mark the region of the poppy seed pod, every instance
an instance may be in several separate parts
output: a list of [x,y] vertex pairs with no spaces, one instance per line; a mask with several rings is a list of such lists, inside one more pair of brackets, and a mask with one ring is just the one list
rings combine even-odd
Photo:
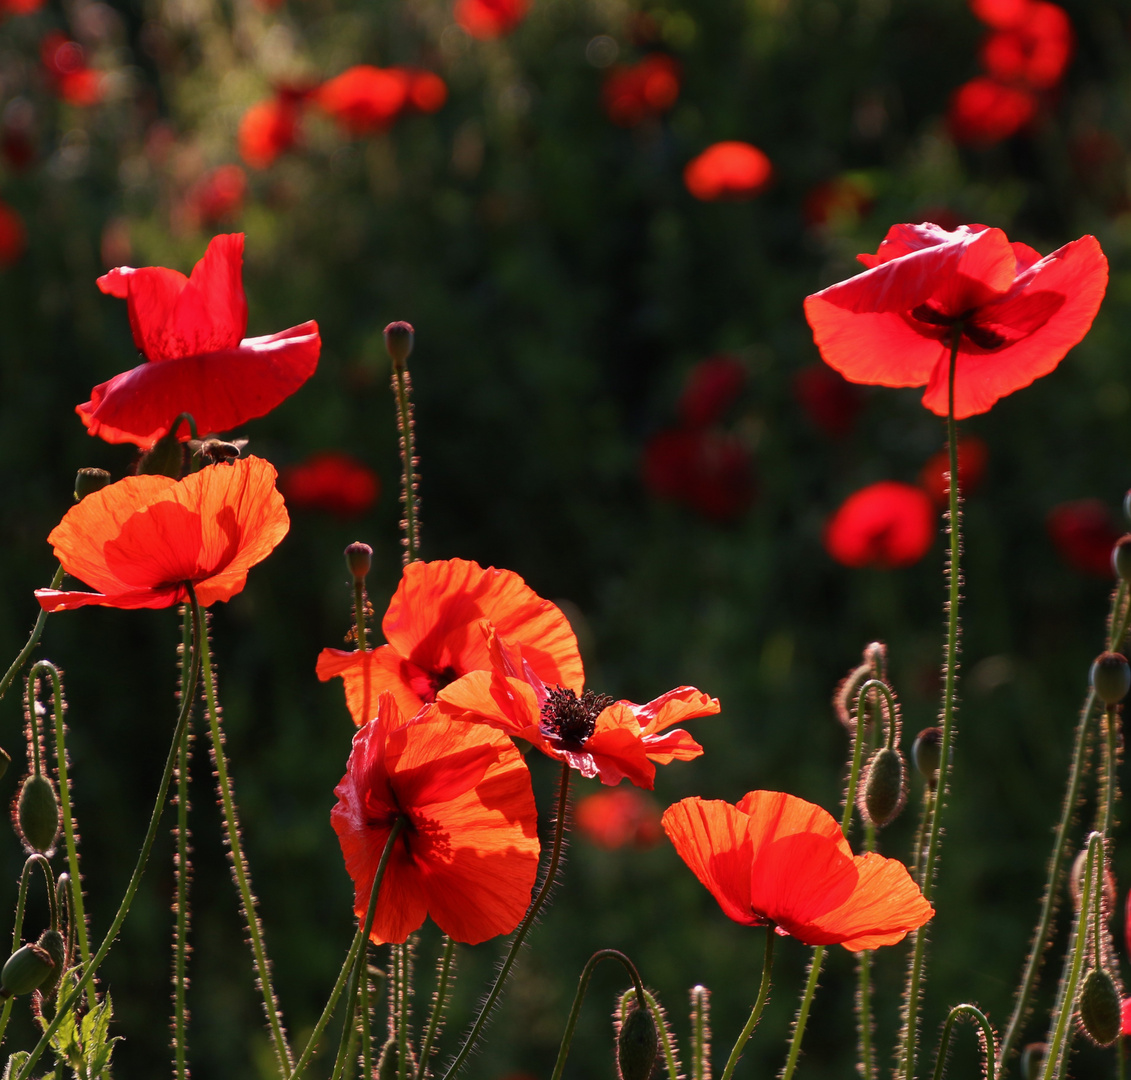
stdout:
[[1119,1037],[1121,1029],[1121,998],[1112,976],[1102,968],[1089,971],[1083,982],[1078,1001],[1078,1013],[1081,1027],[1086,1035],[1100,1046],[1109,1046]]
[[1112,566],[1115,573],[1122,581],[1127,582],[1131,581],[1131,533],[1123,535],[1116,543],[1112,551]]
[[53,972],[55,964],[48,952],[36,943],[23,946],[11,955],[0,972],[0,999],[27,994],[40,987]]
[[904,763],[900,752],[890,747],[880,747],[869,760],[862,780],[858,807],[866,820],[878,827],[883,827],[895,818],[903,807],[906,792]]
[[39,987],[40,991],[46,997],[51,995],[58,985],[66,966],[66,946],[64,938],[58,930],[48,929],[42,933],[36,944],[47,953],[54,965],[54,969]]
[[912,758],[917,769],[931,789],[936,787],[941,759],[942,730],[937,727],[928,727],[919,733],[912,746]]
[[658,1050],[658,1037],[655,1024],[649,1009],[641,1007],[634,1002],[628,1005],[627,1013],[623,1014],[624,1005],[618,1012],[624,1016],[618,1021],[617,1040],[617,1067],[620,1080],[648,1080],[652,1072]]
[[1048,1044],[1041,1042],[1034,1042],[1025,1046],[1021,1054],[1020,1069],[1022,1080],[1038,1080],[1042,1072],[1043,1066],[1048,1050]]
[[344,552],[347,566],[351,574],[357,582],[363,581],[371,570],[373,552],[372,548],[367,544],[360,542],[354,542],[347,546]]
[[60,811],[54,788],[49,779],[41,774],[32,774],[24,781],[18,798],[16,820],[20,837],[31,852],[47,853],[53,846],[60,826]]
[[1097,696],[1106,706],[1117,705],[1127,694],[1131,686],[1131,668],[1123,655],[1113,652],[1104,652],[1099,655],[1093,663],[1090,675],[1092,685]]
[[98,468],[83,468],[78,470],[75,481],[74,496],[76,502],[81,502],[83,498],[105,487],[111,480],[111,474],[106,470]]
[[387,352],[392,360],[395,368],[402,369],[413,349],[414,343],[414,330],[411,324],[403,321],[396,321],[387,325],[384,331],[384,338]]

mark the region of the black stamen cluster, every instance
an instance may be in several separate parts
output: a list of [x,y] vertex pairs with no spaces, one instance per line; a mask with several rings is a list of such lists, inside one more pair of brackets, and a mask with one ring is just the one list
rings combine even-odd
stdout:
[[548,697],[541,710],[541,728],[545,734],[556,738],[568,745],[580,747],[593,734],[597,716],[614,701],[611,697],[588,690],[579,698],[573,690],[559,686],[548,691]]

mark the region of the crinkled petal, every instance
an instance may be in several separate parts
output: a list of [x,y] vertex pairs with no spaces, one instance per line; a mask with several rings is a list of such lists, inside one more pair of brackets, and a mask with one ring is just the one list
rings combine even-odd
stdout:
[[379,695],[387,692],[393,694],[399,708],[407,716],[415,715],[424,704],[420,696],[413,692],[404,671],[404,662],[391,646],[383,645],[374,650],[360,651],[347,651],[330,648],[324,648],[317,659],[316,676],[323,682],[337,675],[343,679],[347,707],[356,725],[361,726],[374,717]]
[[719,713],[720,705],[717,700],[693,687],[682,686],[669,691],[645,705],[628,705],[646,735],[655,734],[683,721]]

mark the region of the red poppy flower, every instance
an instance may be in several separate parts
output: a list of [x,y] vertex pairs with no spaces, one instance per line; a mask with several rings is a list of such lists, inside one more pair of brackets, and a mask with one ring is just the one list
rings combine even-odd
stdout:
[[[975,491],[984,476],[988,459],[988,448],[983,440],[973,436],[964,436],[958,439],[957,450],[959,489],[963,497]],[[919,475],[919,483],[939,507],[949,504],[949,451],[942,450],[932,456],[925,464]]]
[[81,107],[90,107],[102,101],[102,74],[86,66],[84,50],[78,43],[67,39],[61,32],[55,31],[46,35],[40,45],[41,58],[58,96],[69,104]]
[[[225,431],[269,412],[299,388],[316,370],[321,345],[317,324],[311,321],[265,337],[243,338],[247,323],[247,306],[242,281],[243,233],[215,236],[189,278],[172,269],[120,267],[97,279],[102,292],[126,300],[134,342],[148,361],[92,389],[91,400],[75,408],[90,433],[112,443],[130,442],[146,448],[167,432],[180,412],[192,413],[201,434]],[[187,425],[182,425],[181,438],[188,438]]]
[[0,18],[7,14],[16,15],[24,15],[31,14],[39,10],[44,4],[46,0],[1,0],[0,5]]
[[431,71],[414,69],[401,69],[408,79],[408,98],[407,105],[419,112],[428,114],[436,112],[446,103],[448,96],[447,86],[440,77]]
[[990,77],[980,76],[966,82],[955,91],[951,98],[947,120],[952,137],[959,143],[987,145],[999,142],[1017,133],[1031,121],[1036,113],[1037,101],[1033,93],[1027,88],[1006,85]]
[[1071,59],[1074,48],[1074,36],[1070,20],[1064,9],[1045,0],[1031,0],[1022,18],[1008,29],[997,30],[986,37],[980,51],[980,60],[988,73],[1003,83],[1019,83],[1034,89],[1050,89],[1060,81]]
[[482,722],[530,743],[551,758],[565,762],[588,778],[599,777],[604,784],[614,786],[627,777],[635,786],[653,789],[656,765],[695,759],[703,753],[702,747],[683,729],[670,730],[677,722],[718,713],[719,703],[693,687],[681,686],[642,706],[587,692],[579,695],[573,688],[547,688],[539,678],[520,666],[524,654],[505,645],[494,633],[488,633],[494,670],[475,670],[438,691],[438,709],[454,719]]
[[300,101],[287,95],[277,96],[257,103],[248,108],[241,119],[237,134],[237,144],[240,155],[246,164],[255,169],[266,169],[283,153],[295,145],[299,137]]
[[1105,504],[1097,499],[1082,499],[1060,504],[1050,511],[1046,520],[1048,533],[1060,556],[1073,568],[1094,576],[1108,578],[1112,576],[1112,549],[1122,534]]
[[974,15],[987,25],[997,29],[1007,29],[1019,25],[1024,19],[1034,0],[970,0],[970,8]]
[[1003,231],[974,224],[949,232],[929,223],[892,226],[875,255],[859,255],[867,271],[806,298],[805,312],[823,359],[851,381],[895,387],[926,386],[922,404],[940,416],[947,416],[950,339],[956,327],[962,328],[955,380],[955,417],[959,419],[987,411],[998,399],[1049,373],[1090,328],[1107,286],[1107,261],[1094,236],[1085,236],[1044,257],[1023,243],[1010,243]]
[[687,506],[713,521],[726,522],[741,516],[752,502],[755,489],[751,453],[744,441],[737,436],[717,429],[676,428],[659,432],[646,444],[643,462],[643,482],[655,495]]
[[453,10],[453,16],[457,24],[470,36],[482,40],[489,40],[508,35],[523,21],[530,5],[530,0],[456,0]]
[[316,105],[336,120],[345,131],[353,135],[364,135],[387,130],[409,102],[410,80],[406,72],[400,69],[382,69],[369,65],[359,65],[348,69],[322,85],[315,93],[313,99]]
[[186,196],[186,209],[191,220],[196,224],[213,225],[237,217],[242,211],[247,189],[247,176],[243,168],[234,164],[225,164],[211,170],[199,179],[190,189]]
[[654,800],[634,787],[629,787],[597,792],[579,799],[574,811],[574,822],[578,830],[596,846],[610,850],[618,849],[630,844],[640,848],[654,847],[661,837],[660,812]]
[[26,229],[20,215],[5,203],[0,202],[0,268],[6,268],[16,262],[26,249],[27,239]]
[[635,126],[647,118],[658,116],[670,109],[678,98],[680,87],[679,66],[673,58],[664,54],[656,53],[648,56],[635,65],[616,65],[606,74],[602,89],[602,100],[606,113],[613,122],[624,127]]
[[826,364],[815,363],[798,371],[794,376],[793,387],[796,398],[811,422],[834,439],[841,439],[849,434],[864,403],[863,394],[859,386],[849,382]]
[[[1121,1012],[1121,1035],[1125,1037],[1131,1035],[1131,998],[1127,998],[1122,1001]],[[1122,1052],[1122,1047],[1119,1051]]]
[[584,676],[576,639],[567,619],[556,606],[538,596],[516,572],[481,567],[475,562],[455,559],[407,565],[381,625],[388,644],[367,652],[324,649],[318,659],[316,673],[323,682],[337,675],[343,678],[348,709],[359,726],[369,720],[380,692],[392,692],[404,714],[413,715],[426,703],[435,701],[439,690],[468,672],[490,668],[492,663],[484,625],[492,627],[505,642],[520,647],[524,664],[541,680],[580,690]]
[[681,858],[717,900],[726,916],[745,926],[772,924],[779,934],[792,936],[808,945],[840,944],[854,952],[897,943],[909,932],[925,924],[935,912],[901,862],[870,853],[855,857],[835,820],[820,807],[785,793],[753,790],[736,805],[717,800],[685,799],[666,810],[662,824]]
[[745,387],[748,377],[746,365],[737,357],[722,354],[705,359],[696,364],[687,377],[678,405],[679,412],[684,425],[691,427],[706,427],[721,420],[729,407],[735,402]]
[[289,520],[282,498],[275,487],[276,470],[264,460],[252,456],[229,465],[208,466],[180,481],[161,475],[133,475],[89,495],[70,509],[48,538],[63,569],[94,588],[95,592],[42,589],[35,594],[44,610],[53,612],[91,605],[124,608],[163,608],[187,601],[186,582],[191,582],[202,606],[229,599],[243,589],[249,568],[266,558],[288,532]]
[[727,200],[739,201],[753,198],[767,186],[772,176],[772,166],[768,157],[757,147],[741,141],[723,141],[710,146],[685,167],[684,179],[687,189],[695,198],[706,201]]
[[375,503],[380,491],[379,479],[373,470],[352,456],[339,451],[325,451],[311,456],[303,463],[283,469],[280,479],[280,488],[291,508],[323,511],[343,518],[352,518],[364,514]]
[[376,717],[356,733],[345,776],[334,791],[339,800],[330,814],[355,891],[354,911],[361,919],[366,915],[377,866],[395,821],[403,814],[408,821],[388,860],[377,903],[370,940],[377,943],[402,942],[429,917],[455,940],[473,945],[516,928],[529,906],[539,860],[536,808],[527,767],[514,745],[500,733],[475,725],[453,725],[432,708],[410,721],[404,721],[391,695],[381,694]]
[[868,486],[850,495],[832,517],[826,527],[824,540],[826,549],[835,560],[849,567],[877,566],[886,569],[908,566],[918,562],[929,550],[934,540],[936,512],[929,496],[921,488],[893,481],[883,481]]

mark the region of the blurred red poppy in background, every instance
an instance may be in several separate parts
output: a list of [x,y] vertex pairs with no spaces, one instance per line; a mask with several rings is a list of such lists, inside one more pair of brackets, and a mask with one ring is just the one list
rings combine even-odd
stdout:
[[494,39],[511,33],[524,19],[530,6],[530,0],[456,0],[453,10],[453,16],[457,24],[472,37],[483,40]]
[[975,16],[989,26],[999,29],[1007,29],[1020,25],[1035,0],[969,0],[970,9]]
[[[960,494],[965,497],[976,490],[984,476],[988,460],[988,448],[984,441],[974,436],[961,436],[957,444],[957,457]],[[946,506],[949,502],[949,452],[945,449],[936,453],[925,463],[919,477],[920,484],[938,506]]]
[[857,256],[868,270],[805,298],[805,313],[824,361],[853,382],[899,387],[927,386],[921,402],[936,415],[947,416],[951,336],[960,331],[954,393],[954,416],[959,419],[987,411],[997,400],[1052,371],[1071,347],[1084,338],[1098,310],[1108,283],[1107,261],[1094,236],[1085,236],[1044,257],[1023,243],[1010,243],[1002,230],[973,224],[951,231],[926,223],[893,225],[876,253]]
[[122,608],[165,608],[188,600],[185,582],[192,582],[201,606],[227,600],[243,589],[249,568],[266,558],[288,532],[289,520],[283,499],[275,487],[276,471],[266,460],[250,457],[227,464],[208,466],[180,481],[161,475],[130,476],[93,493],[71,508],[48,538],[63,569],[98,591],[37,590],[35,595],[45,611],[54,612],[92,605]]
[[719,422],[744,389],[749,375],[746,365],[737,357],[725,354],[719,354],[700,361],[693,367],[688,375],[678,402],[678,409],[683,425],[690,427],[705,427]]
[[629,127],[637,125],[647,118],[661,115],[672,107],[678,98],[680,87],[679,65],[671,56],[655,52],[633,65],[616,65],[606,75],[602,89],[602,100],[606,113],[612,121],[620,126]]
[[840,373],[823,363],[814,363],[798,371],[793,378],[793,388],[795,396],[811,422],[832,438],[839,439],[846,437],[852,429],[856,419],[864,405],[864,394],[859,386],[846,380]]
[[654,800],[635,787],[620,787],[587,795],[577,802],[574,812],[574,822],[579,832],[597,847],[614,850],[630,844],[638,848],[652,848],[658,843],[662,835],[660,810]]
[[947,118],[948,126],[956,142],[974,144],[992,144],[1014,135],[1028,124],[1036,114],[1037,99],[1028,88],[1008,86],[988,76],[978,76],[961,85],[951,97]]
[[1093,576],[1109,578],[1113,575],[1112,562],[1112,549],[1122,534],[1107,506],[1098,499],[1082,499],[1059,504],[1047,513],[1046,524],[1048,533],[1061,558],[1073,568]]
[[881,481],[859,490],[848,497],[827,524],[824,539],[826,550],[837,561],[849,567],[875,566],[884,569],[908,566],[918,562],[931,547],[935,535],[936,512],[929,496],[920,487],[893,481]]
[[932,918],[934,911],[901,862],[871,853],[854,856],[838,825],[825,810],[802,799],[780,792],[751,791],[737,805],[694,797],[670,806],[663,816],[663,826],[681,858],[716,899],[726,916],[745,926],[771,924],[778,933],[792,936],[808,945],[840,944],[852,952],[894,944]]
[[[242,282],[243,233],[215,236],[188,278],[176,270],[160,267],[115,269],[97,279],[101,292],[126,300],[133,337],[146,362],[92,389],[91,400],[75,408],[90,433],[112,443],[130,442],[146,449],[167,432],[179,413],[192,413],[200,434],[225,431],[267,413],[296,391],[316,370],[321,344],[317,323],[310,321],[269,336],[243,339],[247,323],[247,305]],[[189,438],[188,424],[182,424],[180,438]]]
[[313,100],[317,106],[333,118],[350,134],[363,135],[385,130],[389,127],[404,108],[408,100],[408,80],[400,70],[381,69],[371,65],[358,65],[325,82],[315,93]]
[[266,169],[283,153],[293,147],[298,142],[300,115],[303,99],[292,94],[278,94],[271,98],[252,105],[244,114],[240,122],[237,135],[237,143],[240,155],[246,164],[255,169]]
[[734,520],[748,508],[753,500],[755,488],[752,455],[746,443],[737,435],[713,428],[674,428],[656,433],[644,448],[643,475],[645,486],[657,497],[683,504],[712,520],[722,522]]
[[21,216],[7,204],[0,202],[0,268],[6,268],[16,262],[26,249],[27,233]]
[[369,510],[377,499],[380,491],[379,479],[374,470],[357,459],[341,451],[330,450],[313,454],[303,462],[284,469],[280,477],[280,487],[290,508],[323,511],[345,519],[357,517]]
[[980,51],[980,61],[989,74],[1003,83],[1017,83],[1033,89],[1050,89],[1060,81],[1071,59],[1074,48],[1074,37],[1071,23],[1064,9],[1045,0],[1031,0],[1019,21],[1007,29],[996,30],[986,37]]
[[40,45],[41,59],[57,95],[69,104],[81,107],[89,107],[99,103],[103,96],[103,85],[102,74],[86,66],[84,50],[79,43],[69,40],[61,32],[53,31],[45,35]]
[[192,224],[212,226],[238,217],[242,211],[247,189],[247,173],[237,164],[225,164],[212,169],[195,182],[186,194],[185,201],[186,212]]
[[27,15],[38,11],[47,0],[0,0],[0,18],[9,15]]
[[705,201],[731,200],[740,201],[754,198],[769,184],[773,171],[769,158],[758,148],[748,143],[739,141],[724,141],[713,144],[687,164],[684,171],[684,179],[687,189],[695,198]]
[[354,910],[360,920],[366,916],[377,867],[395,822],[402,816],[408,821],[392,850],[380,888],[370,937],[375,943],[402,942],[429,917],[452,939],[472,945],[515,929],[529,906],[539,860],[536,808],[527,766],[507,736],[481,725],[453,724],[431,709],[408,721],[402,717],[391,694],[382,694],[377,707],[377,716],[356,733],[345,776],[334,790],[339,799],[330,814],[355,891]]

